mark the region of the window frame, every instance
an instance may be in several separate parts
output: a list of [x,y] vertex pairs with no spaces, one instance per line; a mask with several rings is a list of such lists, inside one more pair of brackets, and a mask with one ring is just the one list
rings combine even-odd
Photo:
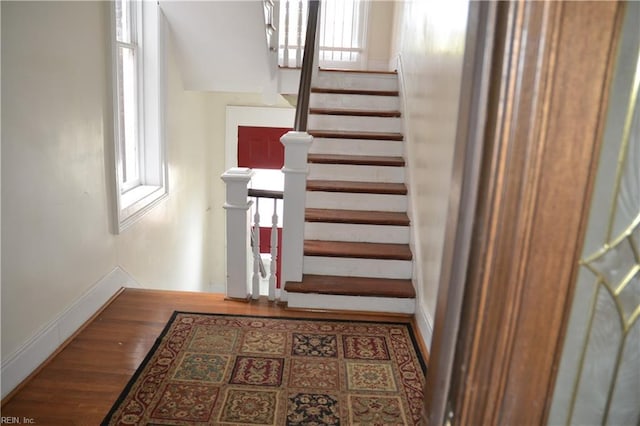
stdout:
[[[117,40],[116,2],[110,2],[111,19],[110,24],[111,29],[114,143],[115,209],[115,233],[119,233],[137,221],[168,195],[168,170],[166,158],[166,147],[164,123],[164,93],[166,86],[166,72],[164,52],[164,18],[157,3],[135,0],[124,0],[125,4],[130,5],[132,12],[130,42]],[[135,85],[134,91],[137,129],[135,131],[138,177],[131,181],[125,181],[126,141],[123,137],[125,131],[121,119],[124,109],[124,97],[119,90],[119,71],[123,66],[119,55],[120,49],[131,48],[134,53],[135,67],[134,73]]]

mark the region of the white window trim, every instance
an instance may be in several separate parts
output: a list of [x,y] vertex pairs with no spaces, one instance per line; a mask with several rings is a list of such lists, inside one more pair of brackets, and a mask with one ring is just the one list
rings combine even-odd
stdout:
[[115,3],[111,2],[112,86],[114,138],[113,136],[115,181],[115,232],[120,233],[137,221],[160,202],[168,196],[168,170],[166,156],[166,143],[164,126],[166,75],[164,36],[164,17],[157,2],[139,1],[142,12],[137,24],[140,62],[138,66],[139,79],[142,83],[138,89],[139,109],[140,167],[141,183],[133,188],[125,188],[122,180],[120,164],[121,160],[118,119],[119,115],[117,93],[117,47],[115,17]]

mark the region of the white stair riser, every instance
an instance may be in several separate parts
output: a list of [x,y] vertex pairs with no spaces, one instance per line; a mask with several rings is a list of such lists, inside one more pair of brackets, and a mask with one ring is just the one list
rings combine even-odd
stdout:
[[395,96],[354,95],[344,94],[346,95],[321,93],[312,93],[310,97],[310,108],[327,108],[350,109],[362,110],[385,111],[396,111],[400,109],[399,97]]
[[328,88],[347,89],[377,90],[388,91],[398,91],[398,79],[396,75],[390,74],[367,74],[344,72],[326,72],[320,71],[317,77],[313,82],[314,87]]
[[353,181],[363,182],[400,183],[404,183],[404,167],[379,166],[341,164],[325,164],[309,163],[309,179],[330,180]]
[[402,129],[402,124],[400,118],[396,117],[350,116],[315,114],[308,115],[308,128],[316,130],[336,130],[355,131],[378,132],[394,132],[399,133]]
[[355,296],[333,295],[301,293],[288,293],[288,299],[287,304],[289,308],[308,309],[331,309],[343,311],[343,310],[392,313],[411,314],[415,313],[415,299],[405,298],[372,297],[366,296]]
[[314,138],[313,142],[310,148],[310,153],[327,154],[361,155],[384,156],[403,156],[404,150],[404,143],[400,141],[374,140],[346,139],[320,138]]
[[408,244],[410,239],[409,226],[378,225],[314,222],[306,222],[304,235],[305,239],[313,240],[332,241],[366,242],[377,243],[385,243]]
[[407,212],[407,195],[401,195],[378,194],[362,193],[348,193],[315,191],[307,191],[305,206],[309,208],[339,209],[350,210],[367,210],[376,211]]
[[333,257],[309,256],[304,256],[303,262],[303,273],[308,274],[336,276],[367,277],[399,279],[410,279],[412,276],[412,261],[400,260],[370,259]]

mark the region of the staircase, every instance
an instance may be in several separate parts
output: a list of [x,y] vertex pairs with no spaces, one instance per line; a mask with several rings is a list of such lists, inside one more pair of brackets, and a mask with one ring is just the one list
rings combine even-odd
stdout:
[[409,245],[410,232],[407,211],[407,189],[405,185],[404,152],[401,117],[398,94],[398,80],[396,72],[378,72],[331,70],[320,70],[312,83],[308,124],[308,131],[314,138],[308,157],[309,169],[306,188],[303,277],[301,282],[287,282],[286,287],[289,307],[317,309],[326,308],[386,312],[413,313],[415,293],[412,283],[412,255]]

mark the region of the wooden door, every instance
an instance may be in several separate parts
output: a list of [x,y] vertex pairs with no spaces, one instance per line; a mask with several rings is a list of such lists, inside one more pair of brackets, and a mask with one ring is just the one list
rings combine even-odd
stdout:
[[[500,2],[476,16],[477,27],[488,29],[483,38],[490,46],[479,48],[469,64],[486,64],[489,77],[486,95],[470,89],[470,113],[461,113],[461,127],[467,134],[456,141],[466,153],[479,143],[471,162],[460,161],[460,182],[467,182],[472,198],[472,219],[459,214],[467,228],[456,227],[448,236],[454,242],[448,258],[450,274],[443,274],[438,301],[431,358],[425,393],[425,423],[440,425],[447,416],[452,424],[468,425],[519,424],[544,424],[547,420],[583,238],[594,175],[604,123],[612,69],[624,5],[617,2]],[[466,252],[469,262],[454,263],[455,255]],[[477,180],[467,178],[475,169],[468,165],[479,164]],[[481,60],[491,50],[491,61]]]

